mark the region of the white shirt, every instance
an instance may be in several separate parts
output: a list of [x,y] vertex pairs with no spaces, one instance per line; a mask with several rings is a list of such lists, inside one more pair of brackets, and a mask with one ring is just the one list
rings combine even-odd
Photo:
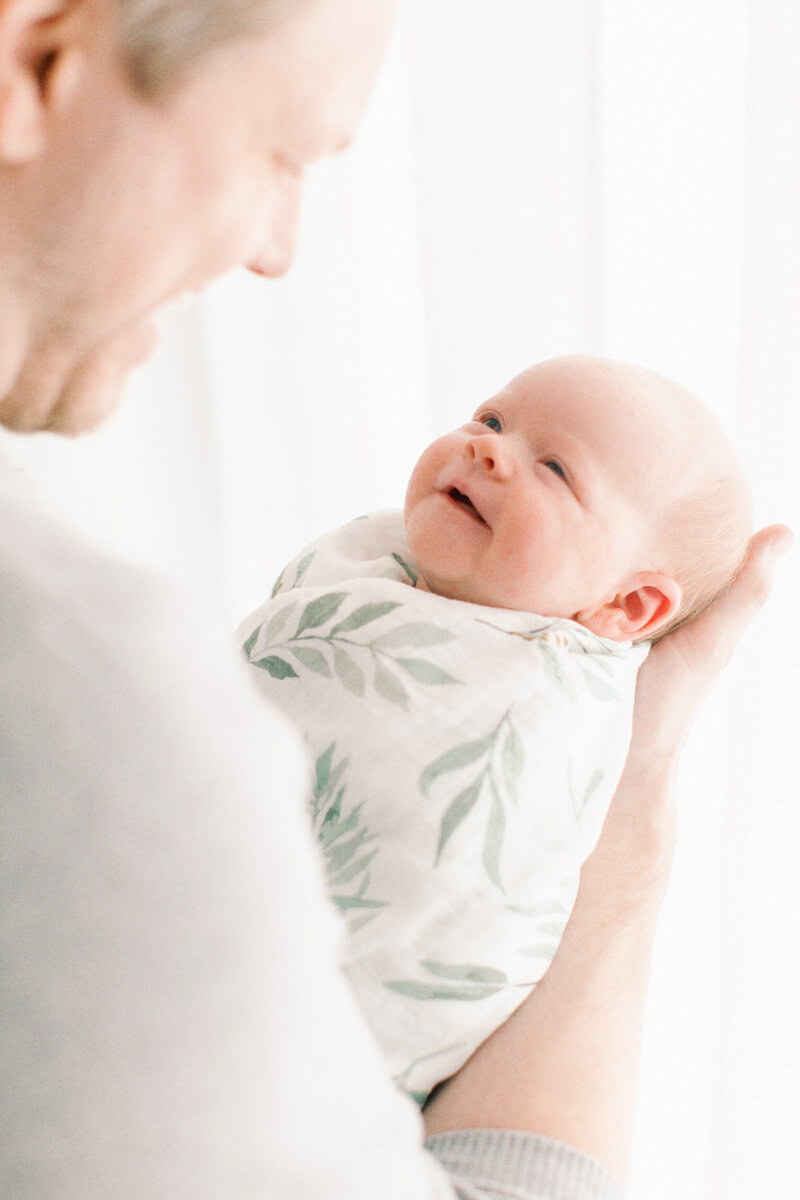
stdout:
[[414,1104],[394,1089],[334,962],[339,925],[324,896],[321,869],[302,804],[307,769],[295,731],[256,695],[233,651],[193,616],[184,596],[161,581],[104,557],[60,526],[36,501],[15,469],[0,461],[0,812],[0,1081],[0,1194],[20,1200],[180,1200],[440,1198],[454,1195],[444,1170],[421,1146],[422,1125]]

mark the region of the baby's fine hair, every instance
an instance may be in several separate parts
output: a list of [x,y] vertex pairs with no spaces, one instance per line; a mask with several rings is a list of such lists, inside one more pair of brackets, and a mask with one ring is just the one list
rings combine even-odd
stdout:
[[677,614],[650,640],[655,641],[699,616],[727,591],[744,562],[752,529],[752,510],[748,489],[739,474],[720,474],[712,477],[668,506],[664,512],[661,544],[667,553],[664,568],[682,588],[682,601]]

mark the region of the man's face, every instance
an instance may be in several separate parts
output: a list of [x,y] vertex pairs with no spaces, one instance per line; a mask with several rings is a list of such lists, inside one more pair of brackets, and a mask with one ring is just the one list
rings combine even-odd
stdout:
[[465,601],[567,618],[610,601],[633,572],[653,568],[650,529],[677,476],[686,471],[683,425],[672,408],[645,402],[624,376],[579,358],[544,363],[523,373],[478,409],[472,421],[433,443],[417,462],[407,491],[405,515],[409,546],[431,591]]
[[78,75],[41,155],[23,167],[29,181],[30,255],[20,308],[28,321],[20,367],[0,405],[0,420],[15,428],[79,432],[97,425],[117,399],[128,370],[148,355],[154,343],[153,313],[185,292],[194,292],[238,263],[270,278],[284,274],[292,260],[304,167],[348,144],[360,115],[388,35],[394,0],[310,0],[273,35],[227,43],[205,58],[177,90],[157,99],[145,99],[128,83],[111,30],[92,40],[92,58]]

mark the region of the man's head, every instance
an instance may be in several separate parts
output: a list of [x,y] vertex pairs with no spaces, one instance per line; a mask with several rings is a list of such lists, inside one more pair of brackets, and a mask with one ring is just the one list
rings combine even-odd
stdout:
[[5,318],[0,344],[0,420],[13,428],[79,432],[98,423],[115,401],[127,372],[153,345],[152,313],[181,294],[195,291],[237,263],[268,277],[283,274],[292,259],[304,167],[345,146],[353,134],[387,38],[395,0],[0,0],[0,303]]
[[527,370],[479,408],[472,422],[436,441],[422,454],[409,483],[405,513],[409,545],[422,573],[423,584],[435,592],[471,602],[573,618],[600,635],[621,641],[658,636],[704,609],[730,581],[743,559],[750,531],[750,501],[732,447],[712,416],[689,393],[661,376],[629,365],[578,355],[547,361]]

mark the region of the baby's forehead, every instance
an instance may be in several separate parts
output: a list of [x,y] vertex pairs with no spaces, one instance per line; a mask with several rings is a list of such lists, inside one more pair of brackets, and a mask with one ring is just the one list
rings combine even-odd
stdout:
[[655,372],[634,365],[606,359],[575,355],[545,361],[527,368],[508,383],[503,391],[524,403],[551,402],[562,406],[583,408],[587,417],[614,405],[644,408],[663,405],[689,413],[700,406],[699,402],[685,389]]
[[570,356],[544,362],[529,368],[514,378],[500,393],[535,416],[538,412],[552,418],[560,417],[577,432],[612,425],[620,436],[654,438],[669,429],[676,439],[693,437],[702,430],[709,436],[721,431],[714,428],[708,410],[689,391],[658,373],[630,364],[584,356]]
[[532,431],[543,427],[549,432],[583,448],[613,472],[626,492],[643,500],[696,486],[710,471],[726,473],[738,470],[735,453],[719,423],[697,397],[671,379],[637,365],[586,356],[570,356],[539,363],[516,376],[499,395],[531,421]]

